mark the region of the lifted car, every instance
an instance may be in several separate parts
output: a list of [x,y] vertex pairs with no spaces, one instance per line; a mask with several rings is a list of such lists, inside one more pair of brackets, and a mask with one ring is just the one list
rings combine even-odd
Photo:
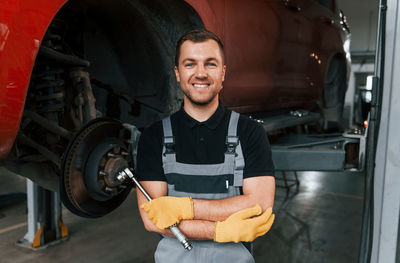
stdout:
[[186,31],[197,28],[207,28],[220,36],[225,45],[227,73],[221,100],[229,108],[245,114],[296,109],[320,110],[325,121],[340,121],[349,72],[349,30],[344,17],[334,0],[275,0],[255,1],[223,0],[205,1],[154,0],[150,1],[130,0],[18,0],[4,3],[0,6],[0,158],[7,168],[30,178],[44,187],[61,193],[65,205],[76,214],[88,217],[102,216],[116,208],[129,193],[130,187],[114,179],[120,169],[134,166],[134,151],[139,129],[179,109],[182,101],[182,95],[173,72],[175,45],[178,38]]

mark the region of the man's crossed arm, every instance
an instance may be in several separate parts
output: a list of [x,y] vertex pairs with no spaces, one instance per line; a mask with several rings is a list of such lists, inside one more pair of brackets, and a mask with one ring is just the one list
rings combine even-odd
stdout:
[[201,240],[214,240],[220,242],[229,242],[252,241],[257,237],[267,233],[272,224],[274,219],[272,211],[275,189],[275,181],[273,176],[261,176],[248,178],[243,181],[243,195],[217,200],[208,200],[184,198],[162,197],[167,194],[167,183],[160,181],[141,181],[142,185],[154,199],[150,204],[140,191],[137,191],[138,201],[140,213],[146,229],[150,231],[172,236],[171,232],[165,228],[179,222],[179,227],[184,234],[190,239]]

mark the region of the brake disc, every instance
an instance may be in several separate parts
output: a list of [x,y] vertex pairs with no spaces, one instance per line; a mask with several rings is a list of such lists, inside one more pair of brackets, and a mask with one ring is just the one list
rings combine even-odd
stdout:
[[120,205],[126,198],[133,185],[127,182],[122,183],[115,179],[117,172],[128,167],[133,167],[132,159],[125,139],[126,131],[122,124],[118,121],[104,118],[99,118],[87,124],[71,141],[64,155],[61,172],[60,189],[60,194],[63,204],[72,212],[77,215],[84,217],[93,218],[100,217],[112,211]]

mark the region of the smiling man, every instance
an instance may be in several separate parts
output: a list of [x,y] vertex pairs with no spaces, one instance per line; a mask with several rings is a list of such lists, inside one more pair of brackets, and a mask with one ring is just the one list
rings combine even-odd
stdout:
[[[139,141],[137,161],[137,176],[144,187],[154,199],[149,203],[139,190],[137,194],[142,219],[146,229],[163,235],[155,254],[155,262],[253,262],[251,241],[268,232],[274,220],[272,209],[274,198],[275,184],[270,147],[265,132],[259,124],[245,116],[224,108],[219,99],[226,70],[223,45],[216,35],[206,30],[195,30],[187,33],[180,38],[177,44],[174,72],[184,94],[184,105],[179,111],[144,130]],[[178,223],[181,230],[192,241],[193,249],[187,253],[167,228]]]

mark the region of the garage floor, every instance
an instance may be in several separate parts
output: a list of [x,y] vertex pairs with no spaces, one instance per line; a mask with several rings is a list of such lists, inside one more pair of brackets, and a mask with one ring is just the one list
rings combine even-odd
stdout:
[[[256,262],[278,263],[310,263],[357,262],[360,237],[363,200],[364,178],[362,173],[333,173],[304,172],[298,174],[301,182],[299,191],[296,195],[292,188],[288,198],[285,188],[277,188],[275,206],[276,220],[274,226],[267,235],[256,240],[254,253]],[[100,219],[88,219],[77,217],[64,209],[63,214],[64,223],[68,226],[71,235],[69,240],[60,244],[41,250],[33,251],[16,245],[16,241],[26,234],[26,202],[0,207],[0,261],[5,263],[34,262],[114,262],[118,263],[129,262],[153,262],[153,254],[157,243],[159,239],[158,235],[146,232],[140,221],[136,203],[135,193],[132,193],[119,209]],[[25,178],[11,175],[0,168],[0,195],[15,192],[25,192]]]

